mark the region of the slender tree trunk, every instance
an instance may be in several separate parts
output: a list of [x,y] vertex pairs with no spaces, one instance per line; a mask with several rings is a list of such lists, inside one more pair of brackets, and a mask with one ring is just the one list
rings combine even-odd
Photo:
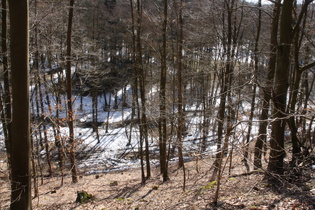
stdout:
[[248,129],[246,137],[246,143],[244,155],[244,164],[246,168],[247,172],[251,171],[250,170],[250,167],[248,163],[249,155],[249,149],[250,139],[252,127],[252,122],[254,115],[255,106],[256,92],[257,85],[255,83],[252,88],[252,94],[251,109],[249,119]]
[[41,129],[40,119],[41,119],[40,111],[39,94],[38,87],[38,83],[35,83],[35,87],[33,91],[34,91],[34,95],[32,94],[33,97],[35,95],[36,114],[37,123],[35,131],[39,133],[38,134],[37,136],[39,136],[39,142],[38,142],[41,148],[40,148],[41,150],[44,149],[43,139]]
[[[107,110],[107,114],[106,127],[105,132],[108,133],[109,123],[110,110],[112,109],[110,109],[111,105],[111,95],[112,95],[110,91],[109,96],[109,102],[107,108],[108,106]],[[106,94],[105,97],[106,99]]]
[[255,144],[254,157],[254,170],[262,167],[261,159],[262,157],[264,143],[266,146],[267,129],[268,121],[267,123],[270,101],[273,80],[274,78],[274,74],[276,66],[276,62],[277,42],[278,28],[281,4],[281,0],[278,0],[274,6],[272,23],[271,28],[270,50],[269,61],[268,71],[266,81],[266,86],[263,92],[262,108],[260,116],[260,121],[258,135],[257,140]]
[[[37,163],[41,179],[41,184],[43,184],[43,177],[41,161],[40,156],[39,142],[41,142],[38,139],[38,132],[37,125],[34,123],[33,123],[29,126],[31,126],[30,130],[31,136],[30,134],[31,143],[31,151],[33,158],[34,156],[34,165],[36,169],[36,163],[35,161],[37,161]],[[35,110],[34,100],[31,100],[31,109],[29,110]],[[32,147],[33,145],[36,145],[36,152]],[[38,170],[37,172],[36,170],[34,174],[33,172],[33,176],[37,175]],[[32,86],[32,83],[30,83],[30,86]],[[35,136],[35,140],[34,142],[34,138]]]
[[178,101],[177,99],[178,119],[177,137],[178,155],[179,159],[178,166],[179,168],[184,167],[183,155],[182,148],[182,143],[183,125],[184,121],[183,116],[183,103],[182,82],[182,66],[183,68],[182,61],[183,57],[182,53],[183,49],[183,19],[182,14],[183,4],[182,0],[178,1],[180,2],[175,2],[176,6],[176,8],[178,11],[177,17],[178,33],[179,34],[177,38],[177,75],[177,93]]
[[183,58],[183,17],[182,13],[183,7],[183,1],[181,0],[177,2],[175,2],[175,6],[178,11],[177,18],[177,30],[179,34],[177,38],[177,90],[177,94],[178,98],[177,102],[178,116],[177,140],[178,152],[178,159],[179,157],[178,167],[183,169],[183,191],[185,191],[186,187],[186,173],[183,156],[182,146],[183,126],[184,122],[183,113],[183,103],[182,82],[182,74],[183,64],[182,66]]
[[67,52],[66,61],[67,67],[66,71],[67,87],[67,98],[68,116],[69,136],[70,150],[69,148],[70,155],[70,159],[72,178],[72,182],[74,183],[78,182],[77,176],[77,172],[75,162],[75,158],[74,151],[75,147],[74,136],[73,112],[72,103],[72,84],[71,63],[72,58],[71,53],[71,46],[72,28],[74,4],[74,0],[70,0],[70,4],[68,20],[67,42]]
[[160,134],[159,138],[160,158],[160,165],[161,173],[163,177],[163,182],[168,181],[169,179],[168,173],[167,158],[167,127],[166,122],[167,124],[166,113],[166,81],[167,77],[166,75],[167,69],[166,58],[167,60],[166,50],[167,34],[166,36],[167,30],[168,6],[168,2],[167,0],[163,0],[163,15],[162,32],[162,36],[161,59],[161,66],[160,89],[160,115],[159,126]]
[[[52,168],[51,164],[49,146],[48,142],[47,129],[45,119],[45,115],[44,104],[43,99],[42,90],[39,72],[38,68],[38,64],[37,66],[37,78],[38,88],[37,90],[39,94],[39,99],[41,111],[41,117],[42,125],[40,125],[39,130],[40,128],[39,132],[41,132],[40,126],[41,127],[43,127],[44,137],[44,142],[46,155],[46,159],[48,166],[48,170],[49,176],[52,176],[53,172],[52,173]],[[36,58],[36,55],[35,56]],[[36,64],[36,61],[35,62]]]
[[3,57],[2,58],[3,69],[4,79],[3,100],[3,112],[2,116],[3,128],[5,140],[5,145],[7,154],[8,162],[8,168],[10,168],[10,143],[12,138],[11,127],[11,98],[10,87],[9,74],[8,63],[8,59],[7,52],[8,54],[7,45],[7,0],[2,0],[2,10],[1,15],[2,13],[1,21],[2,19],[1,30],[1,44]]
[[[60,89],[56,86],[54,86],[55,99],[56,107],[56,125],[57,131],[56,129],[57,137],[55,143],[58,149],[59,163],[60,171],[62,176],[61,181],[61,187],[63,184],[63,169],[65,160],[65,151],[66,151],[65,147],[64,140],[61,135],[60,124],[59,114],[59,110],[61,106],[61,104]],[[59,74],[58,75],[58,83],[62,81],[62,80]]]
[[[46,76],[44,73],[43,77],[45,89],[46,100],[50,118],[51,116],[53,132],[55,141],[55,146],[57,147],[58,153],[59,167],[61,175],[61,187],[63,184],[63,156],[64,152],[61,137],[60,132],[60,128],[58,123],[59,113],[57,116],[58,111],[56,109],[56,116],[57,120],[55,122],[53,116],[51,104],[47,89],[48,89],[47,84]],[[56,101],[57,106],[59,105],[58,101]]]
[[[145,78],[146,76],[144,72],[142,61],[142,46],[141,42],[142,8],[142,1],[138,0],[136,1],[135,9],[132,0],[130,0],[130,5],[132,21],[133,53],[133,58],[135,63],[134,66],[134,77],[133,106],[136,106],[137,110],[138,121],[140,133],[139,145],[140,145],[139,149],[141,165],[141,176],[142,184],[145,184],[146,179],[144,171],[144,154],[143,145],[145,142],[146,151],[145,155],[147,174],[148,179],[151,175],[150,164],[149,160],[148,137],[147,130],[146,107],[145,84]],[[139,102],[138,95],[138,90],[140,90],[141,108]]]
[[114,92],[114,102],[113,109],[117,110],[118,108],[118,90],[115,89]]
[[[222,176],[224,168],[223,165],[223,158],[220,158],[219,160],[218,167],[218,171],[216,175],[217,175],[216,180],[217,181],[216,185],[216,189],[213,201],[214,206],[217,206],[218,202],[220,189],[221,185]],[[225,139],[229,139],[230,136],[233,129],[232,129],[228,131],[227,132],[227,133],[225,137]],[[224,148],[228,146],[229,145],[225,144],[224,143],[222,150],[226,150],[228,148]],[[228,161],[228,160],[229,159],[225,160]]]
[[36,155],[37,163],[39,171],[39,172],[41,179],[41,185],[43,185],[43,169],[40,156],[41,156],[40,153],[40,148],[38,136],[38,130],[36,129],[35,131],[35,129],[31,131],[34,131],[34,135],[32,135],[33,140],[35,136],[36,148]]
[[[301,158],[301,146],[303,146],[297,134],[298,132],[298,127],[296,124],[296,117],[294,115],[296,111],[296,107],[300,84],[304,70],[305,71],[309,69],[305,67],[300,68],[300,58],[299,58],[302,41],[304,37],[303,33],[299,32],[304,31],[306,23],[307,12],[308,2],[304,2],[306,3],[302,6],[302,10],[297,21],[298,22],[304,20],[302,26],[296,26],[294,33],[294,68],[292,73],[293,75],[293,81],[290,89],[289,106],[288,111],[290,115],[288,122],[289,127],[291,131],[292,151],[292,159],[291,164],[298,165]],[[308,59],[309,55],[307,55],[306,62]],[[297,7],[296,2],[295,3],[295,7]],[[308,49],[305,50],[308,52]]]
[[141,39],[142,15],[142,1],[138,0],[137,1],[137,26],[136,47],[136,64],[138,65],[139,79],[140,86],[141,108],[141,127],[142,137],[144,138],[146,153],[145,152],[147,178],[150,178],[151,176],[150,162],[149,155],[148,130],[147,127],[146,102],[146,94],[145,87],[146,75],[145,71],[143,67],[142,56],[142,43]]
[[[252,126],[252,122],[254,115],[256,95],[257,84],[255,83],[252,88],[253,88],[253,93],[251,105],[251,110],[249,120],[248,131],[246,139],[246,147],[244,157],[244,163],[246,167],[248,172],[250,171],[250,168],[248,164],[249,150],[250,137],[251,133]],[[259,68],[259,55],[260,55],[258,47],[260,38],[261,26],[261,14],[262,14],[261,10],[262,4],[261,5],[261,0],[259,0],[258,3],[258,16],[257,31],[255,39],[255,43],[254,52],[255,52],[254,59],[254,77],[257,81],[257,75]]]
[[[220,160],[223,156],[224,151],[220,149],[222,148],[222,142],[224,125],[225,117],[226,105],[226,101],[230,90],[229,88],[232,81],[233,68],[232,61],[232,51],[231,53],[232,47],[232,17],[234,4],[234,0],[230,1],[231,0],[225,0],[225,2],[227,9],[227,21],[228,19],[227,28],[227,43],[223,44],[227,46],[226,47],[225,51],[227,59],[224,70],[222,69],[221,89],[220,100],[218,115],[218,127],[217,134],[218,132],[217,148],[217,152],[215,161],[213,165],[214,167],[214,171],[211,180],[215,180],[216,179],[219,166]],[[227,122],[228,125],[231,122]]]
[[[31,142],[31,157],[32,169],[33,183],[34,193],[34,197],[38,197],[39,196],[38,185],[37,173],[36,166],[35,157],[36,159],[34,147],[34,143],[32,135],[30,136]],[[31,129],[30,131],[32,134],[32,128],[29,129]]]
[[[133,70],[133,79],[132,84],[133,82],[132,89],[132,105],[130,129],[130,132],[128,141],[127,145],[131,145],[131,139],[132,131],[134,123],[134,118],[136,114],[136,101],[138,97],[138,82],[137,73],[134,65]],[[132,55],[132,59],[134,63],[136,59],[136,43],[135,26],[135,22],[134,11],[133,0],[130,0],[130,6],[132,22],[131,28],[132,32]]]
[[[46,158],[48,166],[48,170],[49,176],[52,176],[53,172],[52,173],[52,168],[51,164],[49,148],[47,133],[47,129],[45,119],[45,114],[43,98],[42,90],[42,86],[40,74],[39,61],[39,54],[38,35],[38,25],[35,26],[34,42],[35,48],[34,67],[36,75],[38,88],[37,89],[37,90],[39,94],[39,100],[41,112],[41,120],[42,122],[40,127],[43,127],[44,137],[45,150],[46,154]],[[35,16],[37,16],[37,1],[35,0],[34,4],[35,8]]]
[[92,91],[92,107],[93,123],[92,121],[93,127],[93,132],[95,132],[96,136],[97,142],[100,143],[100,140],[98,126],[98,91],[96,87],[94,87]]
[[[296,35],[294,41],[294,68],[292,71],[293,76],[292,81],[293,79],[293,84],[290,90],[289,103],[289,107],[288,111],[291,115],[288,120],[288,124],[291,131],[292,151],[292,164],[296,165],[299,164],[295,161],[297,161],[302,157],[297,157],[301,155],[300,142],[297,133],[298,130],[295,122],[295,118],[294,114],[296,110],[297,97],[298,95],[302,72],[300,69],[299,62],[299,52],[300,48],[299,43],[299,34],[297,34]],[[299,29],[298,28],[298,33],[299,33]]]
[[29,80],[29,4],[28,0],[23,1],[19,0],[9,0],[10,18],[10,43],[12,83],[12,131],[11,158],[11,173],[12,177],[11,186],[11,200],[10,209],[17,209],[21,210],[28,209],[32,209],[31,196],[31,181],[30,152],[31,148],[30,143],[30,111]]

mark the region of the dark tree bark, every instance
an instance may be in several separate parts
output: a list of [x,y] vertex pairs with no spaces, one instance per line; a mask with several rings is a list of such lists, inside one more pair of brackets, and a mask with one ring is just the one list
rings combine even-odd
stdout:
[[179,160],[178,165],[178,167],[183,169],[183,191],[185,191],[186,185],[186,173],[183,156],[182,147],[183,126],[184,122],[183,109],[183,100],[182,83],[183,55],[182,50],[183,52],[183,13],[182,15],[183,9],[183,1],[181,0],[179,2],[175,1],[175,7],[178,11],[177,18],[177,30],[179,34],[177,38],[177,90],[177,94],[178,98],[177,102],[178,116],[177,139],[178,155]]
[[179,5],[175,8],[178,9],[177,19],[178,29],[177,29],[179,36],[178,34],[177,41],[177,90],[177,94],[178,98],[177,102],[178,110],[178,120],[177,137],[178,155],[179,159],[178,166],[179,168],[184,167],[183,155],[182,150],[182,143],[183,125],[184,121],[183,116],[183,103],[182,82],[182,70],[183,66],[182,63],[183,57],[182,53],[183,49],[183,18],[182,14],[183,4],[182,0],[181,0],[177,3],[178,2],[174,3]]
[[[248,132],[246,138],[246,146],[244,156],[244,163],[246,168],[248,172],[250,171],[250,167],[248,163],[249,151],[249,145],[251,132],[252,126],[252,122],[254,115],[256,95],[257,84],[255,83],[252,88],[253,88],[253,93],[251,105],[251,110],[249,119]],[[257,79],[257,75],[259,67],[259,55],[260,55],[258,46],[259,44],[261,28],[261,18],[262,14],[261,9],[262,5],[261,0],[259,0],[258,3],[258,16],[257,31],[255,39],[254,56],[254,77],[256,81]]]
[[12,142],[10,150],[11,154],[11,171],[12,175],[11,188],[11,202],[10,209],[32,209],[31,198],[31,182],[30,159],[30,129],[29,78],[29,4],[28,0],[9,0],[10,18],[10,37],[11,67],[12,79],[11,77],[12,87]]
[[138,118],[140,133],[140,153],[142,172],[142,184],[145,184],[146,178],[145,180],[144,165],[144,157],[143,146],[145,139],[147,139],[146,113],[145,108],[146,101],[145,96],[145,88],[144,90],[145,85],[144,80],[145,82],[145,76],[143,68],[142,59],[141,33],[142,17],[142,2],[139,1],[141,0],[137,0],[136,3],[136,22],[135,20],[136,25],[135,50],[135,69],[139,87],[140,95],[141,107],[138,98],[137,101]]
[[[145,107],[146,105],[145,92],[144,88],[145,84],[144,82],[145,78],[142,61],[141,31],[142,19],[142,1],[138,0],[135,3],[135,8],[132,0],[130,0],[131,14],[132,19],[133,51],[133,58],[135,62],[133,70],[134,72],[134,84],[133,102],[137,109],[138,122],[139,126],[140,133],[139,144],[139,151],[141,167],[141,184],[145,184],[146,179],[144,169],[144,155],[143,148],[144,140],[147,144],[147,132]],[[140,90],[141,108],[138,97],[138,90]],[[147,167],[147,172],[150,177],[150,163]],[[147,150],[146,154],[149,155]]]
[[290,59],[291,45],[293,41],[294,37],[298,31],[305,12],[308,6],[313,0],[307,0],[304,4],[300,14],[293,29],[292,27],[293,19],[292,14],[294,10],[293,4],[295,0],[284,0],[282,7],[282,12],[280,18],[280,32],[279,36],[280,40],[277,51],[277,66],[275,74],[274,90],[272,99],[274,104],[273,117],[274,115],[275,119],[272,124],[272,134],[270,142],[271,149],[268,167],[268,171],[276,173],[281,175],[284,171],[283,167],[283,163],[285,154],[284,147],[284,134],[286,122],[287,115],[286,111],[287,93],[289,85],[288,83],[290,68]]
[[[133,127],[134,122],[134,118],[136,115],[136,106],[138,99],[138,79],[136,69],[134,66],[133,72],[132,91],[132,105],[130,129],[129,137],[127,145],[131,145],[131,135]],[[133,44],[132,53],[132,58],[134,62],[136,59],[136,44],[135,25],[135,20],[133,0],[130,0],[130,4],[132,23],[131,27],[132,33],[132,46]]]
[[[217,147],[217,152],[215,161],[213,165],[214,171],[211,180],[215,180],[217,176],[220,160],[223,156],[225,152],[222,148],[222,143],[224,126],[226,115],[226,107],[227,99],[230,93],[233,74],[233,66],[232,61],[233,55],[232,51],[233,45],[232,47],[233,41],[233,20],[232,22],[233,17],[235,0],[225,0],[225,4],[227,11],[227,31],[222,33],[226,34],[226,42],[224,39],[223,42],[224,48],[226,55],[227,60],[226,61],[225,67],[222,71],[221,86],[220,101],[218,113],[218,125],[217,132],[218,136]],[[231,119],[229,115],[226,123],[227,127],[231,127]],[[224,14],[223,17],[224,19]]]
[[98,128],[98,88],[96,87],[95,86],[92,90],[92,111],[93,123],[92,121],[93,127],[93,132],[97,133],[96,134],[97,142],[100,143],[100,140]]
[[279,36],[280,40],[277,51],[277,65],[275,73],[275,78],[273,94],[273,98],[272,98],[274,105],[273,116],[275,119],[272,124],[272,132],[270,142],[270,154],[268,168],[268,172],[273,172],[279,174],[283,174],[283,162],[285,154],[284,147],[284,136],[286,121],[286,105],[288,85],[288,77],[290,69],[290,55],[292,40],[292,22],[293,0],[284,0],[282,7],[282,12],[280,18],[280,32]]
[[141,135],[144,140],[146,153],[145,154],[147,178],[151,178],[151,172],[150,165],[149,152],[148,131],[147,124],[146,103],[146,95],[145,86],[146,74],[144,68],[143,69],[142,52],[141,28],[142,26],[142,1],[138,0],[137,1],[137,26],[136,47],[136,63],[139,73],[140,94],[141,100],[141,127],[140,125],[141,131]]
[[72,30],[73,16],[73,12],[74,0],[70,0],[70,4],[68,20],[67,42],[66,68],[67,91],[67,98],[68,116],[69,136],[70,150],[69,148],[70,156],[70,160],[72,176],[72,182],[74,183],[78,182],[75,161],[74,150],[75,146],[74,137],[73,110],[72,105],[72,84],[71,63],[72,58],[71,53],[71,44]]
[[291,131],[292,153],[292,162],[291,160],[292,165],[297,165],[302,157],[301,151],[302,143],[298,136],[298,127],[296,123],[296,118],[295,114],[296,110],[296,105],[298,101],[298,95],[303,72],[309,69],[304,66],[302,69],[300,66],[300,52],[302,41],[304,37],[302,31],[304,31],[306,22],[307,8],[311,1],[307,1],[303,6],[300,14],[297,20],[297,25],[304,19],[302,26],[296,25],[294,29],[294,35],[293,33],[294,39],[294,66],[292,74],[293,75],[291,81],[292,81],[290,91],[288,108],[288,112],[290,115],[288,120],[288,124]]
[[160,112],[159,129],[160,133],[159,138],[160,160],[160,168],[163,179],[164,182],[169,180],[168,172],[167,155],[167,127],[166,122],[167,124],[166,113],[166,83],[167,75],[166,77],[167,67],[166,61],[167,57],[166,52],[167,43],[166,45],[167,39],[167,29],[168,7],[168,2],[167,0],[163,0],[163,14],[162,31],[162,35],[161,58],[161,66],[160,89]]
[[255,144],[254,157],[254,170],[262,167],[261,159],[262,157],[264,144],[266,145],[267,128],[268,122],[267,123],[268,117],[268,113],[269,111],[272,86],[276,64],[277,41],[278,30],[279,18],[281,9],[281,0],[279,0],[274,4],[273,17],[271,27],[270,51],[269,58],[269,63],[267,75],[266,82],[263,92],[262,108],[260,116],[260,121],[258,135],[257,140]]
[[[30,137],[31,144],[30,142],[31,146],[31,156],[32,170],[33,184],[34,196],[35,198],[39,196],[38,184],[37,171],[35,159],[36,158],[35,153],[34,147],[34,143],[32,135]],[[31,126],[30,131],[32,134],[32,128]]]

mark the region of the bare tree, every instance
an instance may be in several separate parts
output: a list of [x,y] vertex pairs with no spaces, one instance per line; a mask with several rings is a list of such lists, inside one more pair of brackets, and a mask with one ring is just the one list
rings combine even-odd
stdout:
[[[3,103],[2,111],[3,109],[2,114],[1,118],[2,118],[3,129],[5,140],[5,144],[7,152],[8,162],[8,166],[10,166],[10,142],[12,137],[11,134],[11,101],[11,97],[9,71],[8,65],[7,34],[7,0],[2,0],[2,13],[1,21],[2,19],[1,30],[1,43],[3,58],[2,56],[3,63],[2,61],[3,66],[4,84],[2,99],[3,97],[2,105]],[[0,88],[2,89],[2,85]]]
[[[292,29],[292,23],[293,19],[292,14],[294,11],[294,0],[284,0],[282,7],[282,10],[280,18],[280,29],[279,40],[280,40],[277,51],[277,65],[275,73],[275,80],[274,85],[273,96],[272,100],[274,105],[273,116],[275,119],[272,123],[272,133],[270,143],[271,148],[268,169],[270,172],[274,172],[278,174],[283,174],[284,170],[283,166],[285,153],[284,146],[284,142],[285,128],[288,116],[286,112],[287,104],[287,96],[289,84],[289,79],[291,51],[291,45],[293,42],[295,36],[299,29],[302,18],[308,6],[313,0],[305,1],[304,5],[302,6],[302,10],[299,17],[296,21],[296,23]],[[293,149],[298,149],[294,145]],[[295,154],[299,151],[294,151]],[[295,141],[297,140],[293,139]]]
[[261,160],[263,152],[263,146],[266,145],[268,119],[269,113],[270,102],[272,90],[272,85],[274,77],[274,74],[276,66],[276,59],[277,43],[278,29],[279,19],[281,7],[281,1],[279,0],[274,3],[273,16],[271,27],[270,49],[269,60],[268,70],[264,89],[263,90],[262,108],[260,116],[260,121],[258,135],[257,140],[255,144],[254,159],[254,167],[255,169],[263,167],[262,166]]
[[[235,51],[237,34],[240,29],[234,30],[236,22],[233,20],[236,16],[237,1],[233,0],[224,0],[224,7],[226,10],[226,14],[223,12],[222,17],[223,21],[227,21],[227,23],[223,22],[223,35],[222,39],[224,51],[226,59],[224,66],[221,71],[221,86],[220,101],[218,113],[218,124],[217,131],[218,135],[216,159],[213,165],[214,167],[214,171],[211,180],[215,180],[220,167],[219,164],[224,155],[227,153],[229,136],[231,136],[233,120],[231,103],[231,87],[234,75],[234,67]],[[224,127],[226,127],[226,134],[223,139]],[[228,113],[226,117],[226,112]],[[228,107],[228,111],[226,110]],[[224,139],[224,143],[222,140]],[[229,106],[226,105],[229,104]]]
[[72,83],[71,62],[72,58],[71,53],[71,45],[72,29],[74,5],[74,0],[70,0],[70,4],[68,20],[67,42],[67,47],[66,64],[67,68],[66,68],[67,90],[67,99],[68,115],[69,137],[70,148],[69,150],[70,154],[70,158],[72,177],[72,182],[74,183],[78,182],[75,161],[74,150],[75,146],[74,137],[74,125],[73,123],[74,119],[72,104],[73,101],[72,96]]
[[167,128],[166,105],[166,96],[167,64],[167,30],[168,8],[168,2],[167,0],[163,0],[163,9],[162,32],[162,44],[160,53],[161,55],[161,66],[160,89],[160,112],[159,129],[160,133],[159,137],[160,159],[160,167],[164,182],[169,180],[168,172],[167,155],[167,151],[166,147],[167,143]]
[[29,1],[27,0],[22,1],[18,0],[9,0],[10,18],[10,43],[12,84],[12,139],[10,151],[11,153],[11,171],[12,175],[11,188],[11,209],[32,209],[31,196],[31,182],[30,159],[30,130],[29,79]]
[[283,160],[285,155],[284,146],[284,136],[286,121],[286,105],[288,85],[288,78],[290,67],[290,57],[292,38],[292,30],[291,26],[292,20],[293,0],[284,0],[282,7],[282,12],[280,18],[280,32],[279,36],[280,40],[278,47],[277,54],[277,65],[275,73],[274,91],[272,100],[274,104],[273,115],[275,119],[272,124],[272,133],[270,141],[270,156],[269,160],[268,169],[270,172],[274,172],[279,174],[283,174]]
[[[249,145],[252,127],[252,123],[254,115],[256,96],[257,83],[254,83],[252,88],[253,92],[251,104],[250,116],[249,119],[248,132],[246,138],[246,146],[244,154],[244,163],[246,168],[249,173],[250,169],[248,162],[249,152]],[[254,54],[254,79],[257,80],[257,75],[259,68],[259,48],[258,48],[261,32],[261,19],[262,13],[261,8],[262,10],[262,5],[261,0],[259,0],[258,3],[257,7],[258,11],[257,30],[255,39]]]
[[182,150],[182,146],[183,124],[184,123],[183,116],[183,102],[182,81],[182,73],[183,63],[182,65],[183,59],[183,16],[182,12],[183,8],[183,4],[182,0],[178,1],[180,2],[175,2],[175,9],[178,10],[177,13],[177,26],[178,35],[177,40],[177,94],[178,98],[177,102],[178,116],[177,140],[177,141],[179,160],[178,166],[180,167],[184,167],[183,155]]
[[[301,60],[300,56],[302,48],[302,42],[305,37],[303,33],[302,33],[305,29],[306,22],[307,18],[307,11],[308,5],[312,1],[306,1],[303,5],[299,16],[295,18],[297,23],[298,24],[302,23],[302,25],[296,25],[294,29],[294,42],[293,46],[294,52],[294,67],[291,74],[290,80],[292,81],[290,84],[289,99],[288,106],[287,110],[290,115],[288,121],[288,125],[291,131],[292,151],[292,159],[291,163],[296,166],[300,160],[301,161],[302,156],[301,151],[302,147],[304,147],[303,142],[298,136],[298,126],[295,114],[297,110],[296,105],[298,101],[298,94],[300,90],[300,87],[303,73],[307,73],[305,71],[314,66],[314,62],[306,65],[302,67],[300,67]],[[295,9],[297,6],[295,1],[295,3]],[[308,60],[306,57],[306,63]],[[303,148],[304,150],[307,149]],[[303,151],[306,152],[308,151]]]

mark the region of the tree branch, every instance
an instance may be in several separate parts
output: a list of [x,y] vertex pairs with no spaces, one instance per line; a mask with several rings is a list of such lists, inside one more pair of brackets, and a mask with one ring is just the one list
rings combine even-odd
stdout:
[[306,13],[308,5],[314,1],[312,0],[306,0],[302,7],[302,9],[300,13],[297,21],[292,31],[292,35],[294,36],[297,30],[298,29],[301,22],[305,13]]
[[301,72],[302,70],[302,72],[307,70],[315,66],[315,61],[313,62],[308,64],[301,67],[300,70]]

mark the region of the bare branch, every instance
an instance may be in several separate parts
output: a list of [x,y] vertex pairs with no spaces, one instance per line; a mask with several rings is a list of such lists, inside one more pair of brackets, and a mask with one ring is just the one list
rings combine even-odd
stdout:
[[308,64],[301,67],[300,70],[301,72],[302,70],[302,72],[307,70],[315,66],[315,61],[313,62]]

